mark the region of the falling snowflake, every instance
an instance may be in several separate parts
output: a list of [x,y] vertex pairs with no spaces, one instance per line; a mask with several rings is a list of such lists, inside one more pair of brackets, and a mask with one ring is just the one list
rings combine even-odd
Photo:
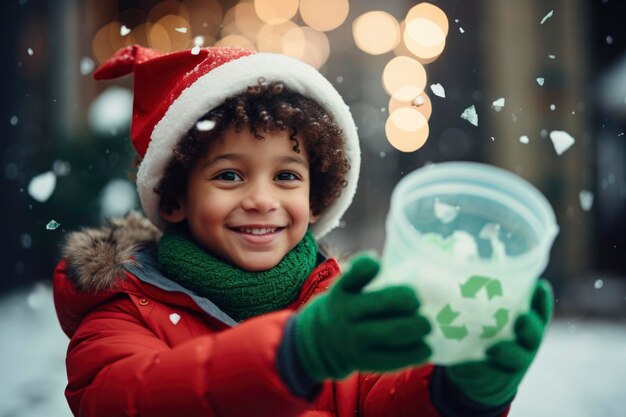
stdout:
[[113,179],[107,183],[100,193],[100,211],[103,218],[113,218],[122,216],[137,207],[136,187],[131,182],[125,179]]
[[215,126],[216,122],[212,120],[201,120],[203,121],[198,121],[196,124],[196,129],[199,131],[208,131],[212,130]]
[[540,23],[541,24],[543,25],[546,21],[552,17],[554,12],[553,10],[550,10],[542,19]]
[[53,172],[58,176],[66,176],[70,173],[71,169],[71,167],[70,163],[65,161],[59,160],[54,160],[52,168],[53,168]]
[[608,35],[606,38],[606,43],[610,45],[613,44],[614,39],[613,38],[611,35]]
[[501,111],[504,108],[505,104],[505,98],[499,98],[492,103],[492,108],[497,112]]
[[432,92],[437,96],[443,98],[445,98],[445,90],[443,86],[439,83],[435,84],[432,84],[430,87]]
[[575,143],[575,139],[568,133],[564,131],[552,131],[549,135],[555,149],[558,155],[561,155]]
[[80,67],[79,65],[81,75],[86,75],[90,74],[93,70],[95,66],[95,64],[93,60],[89,57],[83,57],[80,61]]
[[478,126],[478,116],[474,105],[472,105],[464,110],[460,117],[466,120],[470,123],[475,126]]
[[32,238],[29,234],[25,233],[23,233],[20,237],[20,242],[23,248],[27,249],[31,247],[32,247]]
[[603,288],[604,284],[603,280],[601,279],[597,279],[594,283],[594,287],[595,289],[599,289]]
[[555,104],[551,104],[550,106],[550,110],[553,111],[555,111],[556,107],[556,106]]
[[198,55],[200,52],[200,46],[194,46],[191,50],[191,54],[194,55]]
[[127,35],[131,32],[131,29],[130,29],[124,25],[122,25],[120,29],[120,35],[123,37]]
[[205,41],[205,40],[204,36],[198,35],[199,36],[195,36],[193,40],[194,46],[196,46],[200,47],[204,45]]
[[553,54],[549,54],[548,57],[550,59],[554,59],[557,57]]
[[186,27],[177,27],[179,28],[175,28],[175,32],[176,31],[180,33],[187,33],[188,28]]
[[525,135],[524,135],[520,137],[519,140],[522,144],[528,144],[529,142],[529,137]]
[[423,96],[422,95],[418,95],[412,100],[411,104],[416,107],[420,107],[424,105],[425,104],[425,100]]
[[173,313],[169,315],[169,317],[170,321],[175,325],[180,321],[181,317],[180,315],[176,313]]
[[10,124],[13,126],[17,125],[18,121],[18,117],[16,116],[12,116],[10,119]]
[[29,56],[33,56],[34,52],[32,48],[28,48],[27,51],[27,52]]
[[465,29],[464,31],[463,27],[459,27],[460,34],[461,32],[462,34],[465,33]]
[[585,211],[589,211],[593,205],[594,195],[593,193],[587,190],[581,190],[579,193],[579,200],[581,208]]
[[543,86],[545,81],[546,80],[542,77],[538,77],[537,79],[536,77],[536,83],[537,81],[538,85]]
[[49,230],[56,230],[60,225],[60,223],[59,223],[54,220],[50,220],[48,224],[46,225],[46,229]]
[[43,202],[47,201],[54,191],[56,184],[56,175],[51,171],[47,172],[39,175],[32,178],[28,186],[28,192],[30,196],[34,199],[39,202]]

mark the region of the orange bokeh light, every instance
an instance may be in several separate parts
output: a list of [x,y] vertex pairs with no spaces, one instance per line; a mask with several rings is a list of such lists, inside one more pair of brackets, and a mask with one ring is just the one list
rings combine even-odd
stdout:
[[408,50],[420,59],[429,60],[435,59],[442,53],[445,46],[446,36],[442,28],[432,21],[424,18],[419,17],[407,22],[403,35],[404,42]]
[[398,150],[404,152],[412,152],[420,148],[426,143],[429,133],[429,126],[425,117],[418,110],[408,107],[402,107],[391,113],[385,125],[385,132],[388,140],[391,145]]
[[357,46],[365,52],[373,55],[377,55],[385,53],[395,48],[401,39],[399,25],[396,19],[388,13],[383,11],[372,11],[363,14],[355,19],[352,26],[353,37]]
[[432,113],[432,104],[431,100],[428,95],[422,92],[422,93],[416,96],[410,100],[400,100],[392,96],[389,101],[388,108],[389,114],[393,113],[396,110],[403,107],[412,107],[421,113],[428,121]]
[[297,13],[299,4],[298,0],[254,0],[254,8],[259,18],[266,23],[271,24],[278,24],[283,23],[291,19]]
[[330,31],[340,26],[347,18],[349,10],[349,4],[348,0],[300,0],[300,14],[305,23],[309,26],[319,31]]
[[418,18],[422,18],[430,21],[440,27],[444,34],[444,37],[447,36],[449,29],[449,24],[447,16],[443,10],[433,4],[426,2],[422,2],[411,8],[407,14],[405,21],[407,22],[407,26],[412,21]]
[[426,72],[422,64],[416,60],[405,56],[398,56],[389,61],[385,67],[382,76],[383,86],[389,95],[393,95],[398,92],[401,88],[408,86],[416,87],[421,90],[425,88],[427,80]]

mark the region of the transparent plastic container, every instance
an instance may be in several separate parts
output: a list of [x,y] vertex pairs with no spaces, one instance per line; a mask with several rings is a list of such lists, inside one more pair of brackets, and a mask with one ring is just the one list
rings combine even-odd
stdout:
[[383,252],[381,272],[367,288],[373,289],[402,283],[414,288],[421,302],[420,310],[431,322],[433,329],[426,341],[434,349],[430,362],[446,365],[485,358],[485,349],[498,341],[512,339],[515,319],[521,313],[528,311],[537,279],[547,266],[551,247],[558,230],[553,210],[544,196],[528,182],[513,173],[490,165],[468,162],[447,162],[428,166],[410,173],[399,182],[393,192],[386,224],[386,238]]

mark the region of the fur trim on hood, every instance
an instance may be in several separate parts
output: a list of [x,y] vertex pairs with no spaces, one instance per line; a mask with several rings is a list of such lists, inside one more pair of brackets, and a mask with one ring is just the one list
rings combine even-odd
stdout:
[[97,292],[111,287],[116,279],[124,276],[124,265],[134,264],[133,255],[140,247],[157,245],[162,233],[147,219],[142,215],[136,212],[132,212],[123,218],[111,219],[101,228],[87,228],[68,234],[62,253],[68,264],[68,274],[78,290],[88,292]]

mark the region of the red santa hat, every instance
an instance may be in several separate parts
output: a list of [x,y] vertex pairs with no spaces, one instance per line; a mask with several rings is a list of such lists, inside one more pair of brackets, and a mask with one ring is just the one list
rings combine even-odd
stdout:
[[177,142],[193,127],[200,117],[223,103],[226,98],[244,92],[248,86],[256,85],[260,77],[269,82],[279,80],[291,89],[317,102],[329,113],[343,130],[345,141],[345,153],[351,167],[347,177],[347,185],[337,199],[321,214],[319,220],[310,228],[318,239],[338,225],[341,218],[351,203],[356,190],[360,166],[360,151],[356,127],[348,107],[330,82],[314,68],[296,59],[273,53],[261,53],[237,47],[219,47],[199,48],[165,54],[155,50],[135,45],[121,49],[93,73],[96,80],[115,78],[134,73],[134,96],[131,139],[136,150],[143,159],[138,170],[136,183],[142,206],[147,216],[159,229],[164,230],[166,223],[159,215],[159,196],[153,191],[161,179]]

